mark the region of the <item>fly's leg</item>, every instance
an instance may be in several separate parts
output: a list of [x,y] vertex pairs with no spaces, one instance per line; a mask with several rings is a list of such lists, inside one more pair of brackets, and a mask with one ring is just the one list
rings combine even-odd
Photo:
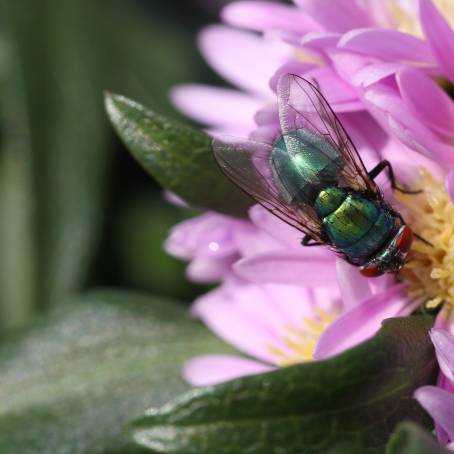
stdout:
[[371,179],[375,179],[382,171],[386,169],[391,185],[393,189],[406,194],[418,194],[422,192],[421,190],[412,191],[401,187],[396,184],[395,176],[391,164],[388,160],[383,160],[374,167],[368,174]]
[[[418,240],[431,247],[433,247],[433,244],[418,234],[414,232],[412,232],[414,237]],[[399,218],[403,224],[407,224],[406,223],[404,219],[400,213],[398,214]]]
[[306,247],[313,246],[320,246],[324,244],[325,243],[318,242],[314,240],[311,236],[306,234],[303,239],[302,238],[301,244]]
[[427,240],[425,239],[421,236],[414,232],[413,233],[414,237],[425,244],[431,247],[433,247],[433,244]]

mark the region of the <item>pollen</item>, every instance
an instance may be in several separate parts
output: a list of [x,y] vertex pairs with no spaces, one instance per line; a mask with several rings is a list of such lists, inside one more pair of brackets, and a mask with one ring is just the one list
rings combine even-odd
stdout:
[[335,310],[328,312],[320,309],[316,309],[314,316],[303,318],[301,325],[297,328],[290,325],[283,326],[282,335],[283,347],[278,347],[274,345],[270,345],[268,349],[273,355],[278,366],[283,367],[313,360],[315,348],[320,337],[327,327],[332,324],[339,314]]
[[433,178],[426,170],[421,170],[419,179],[415,182],[415,186],[423,189],[420,195],[412,195],[395,192],[395,197],[402,207],[401,211],[409,225],[415,233],[430,243],[430,244],[415,238],[408,258],[408,262],[400,273],[400,277],[408,286],[408,295],[422,300],[428,308],[433,308],[443,304],[454,310],[454,206],[442,183]]

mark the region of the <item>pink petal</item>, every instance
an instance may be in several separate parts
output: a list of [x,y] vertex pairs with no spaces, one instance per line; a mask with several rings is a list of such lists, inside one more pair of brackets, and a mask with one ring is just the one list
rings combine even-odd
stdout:
[[193,386],[205,386],[218,384],[227,381],[244,376],[264,373],[274,369],[273,367],[260,362],[238,356],[224,355],[206,355],[193,358],[186,362],[183,367],[183,379]]
[[[286,327],[291,326],[297,329],[301,329],[301,325],[304,318],[313,318],[317,316],[317,310],[321,309],[327,312],[337,311],[339,307],[339,291],[335,286],[330,287],[307,288],[299,286],[288,285],[266,284],[264,288],[281,315],[285,320],[283,327],[285,332]],[[275,321],[279,320],[276,317]]]
[[436,386],[445,390],[451,393],[454,393],[454,384],[451,383],[441,371],[440,371],[437,379]]
[[215,213],[208,213],[189,219],[178,224],[173,227],[169,236],[166,241],[165,246],[166,251],[171,254],[180,258],[189,259],[196,257],[221,258],[233,255],[237,252],[237,246],[235,242],[235,231],[239,229],[248,229],[251,224]]
[[340,33],[330,32],[312,32],[304,35],[304,36],[300,42],[301,46],[313,50],[320,52],[323,52],[328,49],[336,47],[341,35]]
[[324,359],[335,355],[366,340],[375,334],[381,326],[383,320],[387,318],[394,317],[401,314],[409,304],[409,302],[403,291],[404,287],[401,285],[394,285],[383,292],[373,296],[340,317],[323,333],[317,345],[313,356],[318,359]]
[[236,90],[192,84],[176,86],[171,93],[171,97],[172,101],[177,108],[186,115],[201,123],[214,126],[239,126],[246,130],[251,130],[255,127],[254,116],[257,110],[262,107],[264,101],[240,92]]
[[279,66],[291,57],[290,50],[284,52],[282,46],[277,46],[250,32],[237,30],[221,25],[214,25],[204,29],[199,37],[199,46],[204,57],[212,67],[228,80],[234,84],[252,93],[256,93],[260,96],[270,97],[271,93],[268,84],[271,77]]
[[423,386],[416,391],[414,395],[415,398],[421,405],[443,429],[447,434],[450,440],[454,440],[454,394],[451,393],[435,386]]
[[411,113],[396,90],[385,84],[381,83],[377,83],[365,89],[363,99],[370,111],[380,123],[406,145],[411,148],[433,159],[445,164],[454,163],[454,148],[449,145],[445,144],[422,122]]
[[382,159],[386,159],[392,162],[394,171],[396,175],[397,180],[405,184],[411,185],[415,183],[419,176],[420,168],[424,167],[436,178],[442,179],[444,175],[444,171],[437,165],[435,161],[410,148],[409,148],[402,143],[394,139],[390,138],[386,144],[381,149]]
[[205,257],[195,257],[187,267],[186,272],[188,279],[194,282],[203,284],[208,283],[218,282],[220,281],[231,272],[232,266],[236,258],[235,256],[230,256],[218,259]]
[[373,22],[366,10],[359,6],[358,2],[354,0],[294,0],[297,5],[306,13],[310,15],[328,31],[339,32],[345,32],[353,28],[372,26]]
[[261,32],[273,29],[280,29],[297,34],[303,34],[312,31],[322,30],[320,25],[311,18],[297,9],[297,8],[273,2],[249,1],[238,1],[226,6],[222,11],[221,17],[225,23],[238,27],[242,27]]
[[451,166],[454,164],[454,146],[446,144],[436,138],[431,131],[425,128],[422,123],[419,124],[420,128],[412,126],[410,128],[403,117],[402,121],[396,117],[390,117],[388,120],[389,128],[392,134],[394,134],[402,143],[428,157],[433,159],[442,165]]
[[347,311],[353,308],[371,297],[372,294],[368,279],[360,275],[358,268],[351,265],[341,258],[336,258],[336,264],[337,278],[342,297],[343,305]]
[[454,311],[448,305],[444,305],[437,315],[435,319],[434,328],[442,329],[454,336]]
[[393,17],[392,17],[389,5],[386,1],[380,0],[365,0],[369,14],[371,15],[375,23],[381,27],[386,28],[395,28],[396,24]]
[[245,128],[245,125],[227,125],[223,126],[204,128],[203,131],[209,135],[214,138],[222,138],[227,136],[232,137],[246,137],[255,132],[255,127],[251,133],[251,128]]
[[431,62],[433,61],[432,55],[428,46],[425,42],[411,35],[390,29],[359,29],[352,30],[345,34],[338,43],[338,47],[345,50],[356,52],[390,62],[394,61]]
[[448,174],[446,178],[445,183],[446,190],[448,193],[450,197],[452,202],[454,203],[454,169],[451,169]]
[[381,63],[378,59],[365,55],[357,54],[340,49],[337,49],[329,51],[329,57],[336,71],[342,79],[352,82],[359,71],[371,65]]
[[236,232],[236,240],[240,254],[242,257],[265,253],[274,250],[283,249],[282,241],[280,242],[266,233],[257,229],[253,226],[250,232],[244,231],[240,231]]
[[182,208],[189,208],[189,206],[181,197],[174,193],[170,191],[164,190],[163,193],[163,198],[169,203],[175,206]]
[[256,127],[254,131],[250,134],[249,138],[254,141],[264,143],[273,143],[276,139],[281,133],[279,124],[275,124],[273,125],[268,125],[260,126]]
[[350,85],[338,76],[338,75],[330,66],[326,66],[313,69],[308,71],[304,74],[304,78],[311,80],[315,80],[319,86],[320,90],[332,107],[337,112],[342,112],[360,110],[364,110],[364,106],[358,97],[356,90]]
[[[283,94],[279,92],[278,84],[279,80],[286,81],[289,74],[294,74],[299,75],[311,81],[315,81],[318,85],[321,91],[333,109],[337,112],[347,112],[360,110],[364,110],[364,106],[359,99],[356,89],[343,80],[330,66],[325,66],[321,67],[314,67],[311,69],[307,68],[305,72],[299,72],[291,71],[288,67],[279,69],[273,77],[272,81],[273,87],[276,85],[277,96],[282,98]],[[304,110],[306,109],[311,110],[313,106],[303,106],[304,102],[309,103],[309,98],[296,95],[300,91],[296,89],[292,100],[303,104],[297,106]],[[285,87],[286,83],[284,81],[280,87]]]
[[315,67],[313,64],[304,63],[296,61],[289,61],[283,65],[278,68],[271,78],[269,83],[270,87],[273,91],[273,92],[277,92],[277,88],[278,82],[282,75],[287,74],[293,74],[303,76],[306,72]]
[[276,102],[272,102],[261,106],[261,107],[256,113],[254,118],[257,125],[261,126],[264,125],[279,125],[278,110]]
[[451,81],[454,82],[454,32],[447,21],[443,16],[436,8],[431,0],[419,0],[419,10],[421,26],[427,41],[438,64],[442,70]]
[[298,252],[288,251],[273,251],[242,259],[234,264],[234,269],[237,275],[251,282],[260,283],[273,283],[288,284],[306,286],[331,286],[336,285],[335,261],[327,255],[325,250],[319,251],[302,250]]
[[381,160],[381,156],[379,152],[383,147],[387,139],[387,135],[369,113],[361,111],[355,112],[343,112],[338,115],[341,122],[352,140],[360,155],[367,169],[371,169]]
[[208,293],[197,299],[192,308],[192,313],[203,321],[216,335],[243,352],[262,361],[273,364],[276,358],[269,346],[281,346],[282,342],[281,328],[287,324],[286,318],[276,306],[264,288],[259,286],[233,281],[228,281],[223,286]]
[[409,67],[402,67],[397,74],[397,81],[401,94],[403,100],[424,123],[440,133],[450,136],[454,135],[453,129],[454,119],[454,105],[452,99],[439,86],[436,82],[420,71]]
[[284,246],[291,248],[300,247],[301,239],[301,232],[281,220],[260,205],[254,205],[249,211],[249,216],[251,220],[257,228],[264,232]]
[[[451,383],[445,376],[441,371],[439,373],[436,384],[437,387],[442,389],[452,394],[454,393],[454,387]],[[435,421],[435,432],[438,440],[441,444],[446,445],[449,440],[449,436],[440,424]]]
[[368,65],[363,68],[356,73],[353,79],[353,84],[357,86],[361,86],[366,87],[392,75],[394,75],[397,70],[403,66],[397,63],[378,63]]
[[447,379],[454,385],[454,336],[449,333],[445,330],[433,328],[430,332],[430,336],[435,348],[436,353],[439,365],[441,370]]

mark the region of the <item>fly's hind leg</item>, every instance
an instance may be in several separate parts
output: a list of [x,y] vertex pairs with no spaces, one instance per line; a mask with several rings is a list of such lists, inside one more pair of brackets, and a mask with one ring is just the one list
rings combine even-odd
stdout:
[[303,238],[301,242],[302,245],[306,247],[313,246],[320,246],[325,244],[314,240],[310,235],[306,234]]
[[406,194],[418,194],[422,192],[422,190],[418,190],[414,191],[406,189],[397,185],[395,177],[391,163],[387,160],[383,160],[374,167],[368,174],[371,179],[375,179],[382,171],[386,169],[391,186],[393,189]]

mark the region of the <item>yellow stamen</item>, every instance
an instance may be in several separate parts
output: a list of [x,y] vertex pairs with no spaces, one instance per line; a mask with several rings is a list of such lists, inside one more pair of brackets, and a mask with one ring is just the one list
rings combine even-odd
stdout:
[[326,329],[338,316],[338,311],[331,311],[329,312],[318,309],[313,317],[305,317],[302,321],[301,326],[297,328],[293,326],[287,325],[283,326],[282,340],[285,345],[284,349],[273,345],[268,346],[268,350],[275,356],[277,364],[282,367],[312,360],[316,345],[321,335]]
[[425,298],[427,308],[434,308],[443,303],[454,308],[454,206],[442,183],[436,180],[426,170],[421,170],[420,179],[415,183],[415,187],[422,188],[423,192],[418,195],[409,195],[396,192],[395,197],[403,207],[401,211],[410,227],[418,234],[432,244],[432,247],[415,238],[409,256],[409,261],[400,273],[401,278],[407,283],[409,296]]
[[323,62],[323,60],[319,57],[309,51],[308,51],[301,49],[296,49],[295,52],[295,59],[303,63],[313,64],[318,66],[322,66]]

